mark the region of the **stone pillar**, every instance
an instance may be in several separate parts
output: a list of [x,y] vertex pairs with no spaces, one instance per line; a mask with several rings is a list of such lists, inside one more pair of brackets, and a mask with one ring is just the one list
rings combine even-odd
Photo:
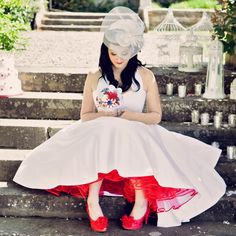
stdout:
[[139,9],[144,9],[146,7],[151,7],[151,0],[139,0]]
[[149,28],[149,22],[148,9],[151,9],[152,7],[151,0],[139,0],[139,4],[138,13],[140,17],[143,21],[145,25],[145,32],[147,32]]
[[38,9],[39,9],[37,13],[36,12],[35,20],[33,28],[35,29],[39,29],[41,25],[42,20],[46,10],[45,9],[44,0],[38,0]]

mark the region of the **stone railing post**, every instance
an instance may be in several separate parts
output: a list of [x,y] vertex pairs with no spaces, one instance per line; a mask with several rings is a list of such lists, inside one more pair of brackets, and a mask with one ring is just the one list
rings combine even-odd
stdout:
[[49,11],[53,10],[52,9],[52,0],[49,0]]
[[142,9],[147,7],[151,7],[152,3],[152,1],[150,0],[139,0],[139,9]]
[[145,31],[146,33],[149,29],[149,19],[148,12],[152,7],[151,0],[140,0],[139,2],[139,6],[138,13],[140,17],[143,21],[145,25]]
[[[44,0],[39,0],[39,10],[36,14],[35,19],[35,24],[34,28],[37,29],[39,29],[41,25],[42,19],[46,10],[45,11],[45,7]],[[50,1],[51,3],[51,0]]]

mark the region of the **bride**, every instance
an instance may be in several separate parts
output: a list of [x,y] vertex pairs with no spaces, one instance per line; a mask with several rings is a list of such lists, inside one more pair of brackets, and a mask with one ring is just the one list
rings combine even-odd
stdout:
[[[99,196],[105,192],[121,195],[130,202],[134,203],[131,213],[121,218],[123,228],[129,230],[136,230],[141,228],[144,221],[147,221],[150,211],[158,213],[157,225],[161,227],[178,226],[211,207],[224,195],[226,186],[223,180],[214,169],[222,151],[193,138],[169,131],[160,125],[162,112],[157,84],[153,73],[144,67],[137,57],[137,53],[142,49],[144,27],[143,23],[136,13],[125,7],[116,7],[105,17],[102,26],[104,30],[104,35],[99,62],[99,69],[88,74],[85,84],[81,113],[81,120],[61,130],[51,138],[34,149],[27,158],[20,166],[14,178],[15,182],[29,188],[46,190],[59,196],[61,191],[87,200],[86,209],[89,216],[91,229],[98,232],[105,232],[108,228],[108,219],[104,215],[99,204]],[[148,107],[147,111],[143,112],[144,106]]]

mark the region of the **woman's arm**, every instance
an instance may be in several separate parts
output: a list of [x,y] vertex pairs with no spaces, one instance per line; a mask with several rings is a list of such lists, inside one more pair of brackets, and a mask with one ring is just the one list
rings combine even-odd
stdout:
[[146,68],[142,68],[140,72],[141,76],[143,79],[143,84],[145,84],[146,90],[146,97],[147,113],[134,112],[128,111],[124,111],[124,112],[120,117],[125,119],[142,122],[146,124],[156,124],[160,122],[161,120],[162,113],[161,108],[160,97],[156,81],[154,76],[152,72]]
[[92,120],[102,116],[117,116],[117,112],[116,111],[112,112],[108,112],[102,111],[96,112],[96,110],[93,98],[93,90],[96,86],[98,79],[100,76],[100,72],[96,72],[96,73],[89,72],[86,79],[84,88],[82,104],[80,115],[80,117],[83,122],[86,121]]

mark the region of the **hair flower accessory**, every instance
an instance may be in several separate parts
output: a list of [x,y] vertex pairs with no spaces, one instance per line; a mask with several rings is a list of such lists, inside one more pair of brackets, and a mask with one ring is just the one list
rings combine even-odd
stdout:
[[101,31],[104,32],[103,43],[109,48],[115,51],[121,58],[125,59],[129,59],[136,55],[141,49],[143,47],[144,41],[143,35],[145,27],[143,22],[137,14],[128,8],[119,6],[112,9],[105,17],[102,22]]
[[104,88],[99,92],[97,97],[96,98],[96,106],[98,110],[107,111],[113,111],[117,109],[121,109],[123,106],[122,88],[115,88],[115,86],[111,85],[107,86],[109,87]]

